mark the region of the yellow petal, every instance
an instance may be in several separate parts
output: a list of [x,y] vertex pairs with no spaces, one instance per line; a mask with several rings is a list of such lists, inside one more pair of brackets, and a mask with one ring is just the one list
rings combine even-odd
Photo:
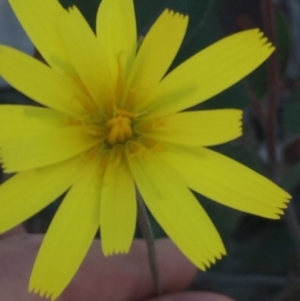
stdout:
[[150,29],[142,43],[136,57],[130,76],[129,83],[129,94],[134,94],[136,98],[134,105],[138,107],[145,97],[159,82],[165,74],[173,61],[179,49],[185,34],[188,22],[188,17],[172,11],[165,10]]
[[113,83],[111,77],[110,71],[107,64],[105,54],[97,40],[95,35],[87,22],[78,9],[74,5],[74,7],[69,8],[68,14],[60,22],[60,32],[64,40],[68,53],[77,72],[93,100],[98,107],[102,108],[103,101],[107,99],[107,97],[112,97],[113,89]]
[[[122,80],[124,79],[133,60],[135,55],[137,38],[136,29],[135,15],[133,1],[131,0],[102,0],[97,13],[96,27],[97,37],[103,48],[115,78],[120,75]],[[117,75],[120,70],[121,74]],[[120,66],[117,65],[118,62]]]
[[89,101],[85,95],[74,82],[66,77],[59,74],[54,71],[46,65],[31,57],[10,47],[0,45],[0,75],[15,88],[30,98],[44,105],[65,113],[73,115],[77,115],[82,112],[82,108],[80,105],[80,101]]
[[12,177],[0,186],[0,233],[4,232],[24,221],[48,205],[64,192],[73,184],[76,179],[76,172],[78,168],[80,158],[77,157],[72,159],[52,166],[39,169],[22,172]]
[[283,212],[282,208],[286,208],[286,204],[291,197],[289,194],[268,179],[239,163],[221,154],[205,148],[195,147],[186,147],[171,145],[165,145],[165,150],[159,154],[164,159],[177,170],[190,188],[209,198],[227,206],[256,215],[273,219],[278,219]]
[[99,139],[96,137],[88,134],[84,128],[80,126],[70,126],[68,127],[64,127],[57,129],[52,129],[31,137],[5,143],[6,144],[1,145],[1,159],[3,163],[3,167],[6,172],[11,172],[22,171],[45,166],[63,161],[73,157],[86,151],[96,145],[100,143]]
[[[225,38],[217,42],[198,53],[183,63],[164,78],[153,94],[149,94],[151,103],[147,106],[139,109],[152,112],[154,109],[153,116],[161,116],[166,115],[183,110],[202,102],[218,94],[243,78],[255,69],[267,59],[275,48],[271,46],[257,29],[240,32]],[[147,103],[146,99],[143,104]]]
[[104,255],[110,255],[114,253],[123,253],[128,252],[134,236],[137,214],[134,182],[130,173],[121,149],[117,148],[111,153],[104,177],[103,188],[101,196],[101,234],[102,246]]
[[138,188],[147,206],[153,215],[168,235],[175,243],[182,252],[197,266],[203,270],[225,253],[225,249],[218,233],[208,216],[201,206],[174,169],[167,164],[153,153],[145,149],[140,149],[137,153],[138,145],[132,145],[128,144],[127,155],[131,170]]
[[28,137],[36,135],[40,135],[44,132],[56,128],[61,128],[65,117],[64,115],[56,111],[50,109],[31,106],[23,105],[0,105],[0,145]]
[[82,262],[94,238],[99,225],[100,197],[100,183],[97,171],[99,167],[97,160],[91,160],[89,164],[80,172],[80,176],[74,185],[69,191],[55,215],[47,232],[37,256],[30,279],[29,290],[38,293],[42,296],[45,295],[53,300],[57,298],[66,287],[74,276]]
[[142,133],[144,137],[152,138],[153,139],[177,144],[188,145],[209,146],[224,143],[239,137],[242,133],[241,125],[242,111],[234,109],[222,109],[216,110],[199,111],[178,113],[164,118],[160,118],[140,123],[136,128],[138,132]]
[[65,70],[65,68],[71,68],[69,62],[68,55],[65,49],[57,28],[58,28],[58,23],[62,15],[66,13],[58,0],[29,0],[25,1],[21,0],[9,0],[10,3],[18,19],[35,46],[39,51],[47,62],[53,67],[59,70]]

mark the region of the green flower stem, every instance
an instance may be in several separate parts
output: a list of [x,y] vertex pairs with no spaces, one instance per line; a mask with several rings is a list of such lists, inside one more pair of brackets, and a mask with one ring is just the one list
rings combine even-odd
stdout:
[[150,223],[145,205],[143,199],[138,190],[137,191],[138,214],[138,219],[140,227],[141,230],[144,238],[145,238],[148,250],[148,256],[149,264],[151,272],[156,295],[159,296],[162,294],[162,291],[159,271],[158,266],[158,262],[155,247],[155,243]]

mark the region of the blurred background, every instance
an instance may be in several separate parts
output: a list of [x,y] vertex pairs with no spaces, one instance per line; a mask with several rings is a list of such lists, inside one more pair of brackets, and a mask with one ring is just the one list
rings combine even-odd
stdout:
[[[135,0],[138,34],[144,36],[152,24],[162,11],[167,8],[189,15],[190,20],[187,34],[180,50],[170,70],[200,50],[223,37],[238,31],[258,27],[273,39],[277,49],[275,56],[245,79],[221,94],[202,104],[196,109],[223,108],[239,108],[244,110],[244,136],[234,141],[214,148],[232,158],[273,179],[293,195],[293,203],[281,221],[272,221],[239,212],[213,202],[199,195],[196,196],[207,211],[220,232],[228,251],[228,255],[205,273],[200,272],[191,289],[222,292],[240,301],[279,301],[300,300],[300,169],[300,0],[254,0],[248,1],[228,0]],[[37,57],[38,54],[15,18],[6,0],[0,0],[0,43],[13,46]],[[28,232],[45,232],[62,198],[26,222]],[[100,0],[60,0],[65,7],[77,5],[94,29],[96,13]],[[0,103],[34,104],[31,100],[13,89],[0,78]],[[164,232],[150,215],[155,238],[164,237]],[[1,173],[2,182],[9,176]],[[135,236],[141,237],[139,228]]]

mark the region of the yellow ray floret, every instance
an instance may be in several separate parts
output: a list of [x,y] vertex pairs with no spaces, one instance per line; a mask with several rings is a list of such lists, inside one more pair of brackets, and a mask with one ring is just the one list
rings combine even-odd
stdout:
[[222,109],[218,110],[215,110],[184,112],[166,117],[150,119],[140,123],[135,129],[139,132],[143,132],[145,136],[157,140],[178,144],[210,146],[230,141],[238,137],[242,134],[241,122],[242,116],[242,111],[234,109]]
[[116,0],[110,1],[102,1],[97,14],[96,27],[97,38],[104,51],[112,74],[115,79],[117,79],[120,66],[122,72],[119,76],[124,79],[130,70],[132,64],[136,53],[136,46],[137,36],[136,23],[133,2],[132,0],[126,0],[122,1]]
[[[100,193],[101,177],[98,172],[99,162],[99,157],[94,157],[84,168],[77,171],[77,180],[67,194],[63,202],[59,208],[50,226],[37,256],[37,259],[34,265],[30,281],[29,289],[40,294],[42,296],[50,297],[54,300],[58,297],[75,274],[78,268],[85,256],[93,240],[100,223],[99,215],[100,211],[100,206],[99,201]],[[53,256],[57,259],[52,260]]]
[[169,236],[177,245],[183,253],[187,255],[190,260],[199,267],[204,270],[218,258],[225,254],[225,249],[216,229],[203,209],[198,203],[196,199],[193,195],[187,188],[184,182],[176,172],[149,150],[143,148],[137,152],[143,152],[142,155],[136,153],[135,148],[141,146],[128,143],[127,151],[128,161],[138,187],[149,209]]
[[160,153],[161,157],[177,170],[190,188],[210,198],[223,204],[236,209],[268,218],[277,219],[283,214],[283,209],[287,207],[286,203],[290,200],[290,195],[271,181],[239,163],[223,155],[211,150],[202,147],[186,146],[165,145],[165,151]]
[[[269,57],[274,50],[274,48],[262,35],[257,29],[253,29],[235,34],[225,38],[213,44],[190,58],[171,72],[149,96],[151,101],[148,106],[142,107],[144,103],[138,104],[140,109],[152,111],[154,116],[161,116],[179,111],[188,108],[204,101],[216,95],[234,84],[248,74]],[[189,93],[184,94],[180,93],[189,90]]]
[[130,172],[129,168],[126,164],[124,155],[122,149],[116,148],[107,158],[107,167],[104,175],[102,192],[101,197],[101,213],[100,217],[101,221],[101,229],[102,247],[104,255],[107,255],[119,253],[126,253],[129,251],[134,235],[135,230],[137,206],[135,198],[135,188],[133,178]]
[[35,214],[52,202],[60,195],[68,189],[76,180],[76,173],[80,165],[80,157],[76,157],[70,160],[43,168],[20,172],[12,177],[0,186],[1,197],[0,200],[0,214],[1,218],[0,227],[0,234],[6,231]]
[[[11,84],[14,88],[23,92],[27,96],[43,105],[64,113],[77,116],[83,113],[81,107],[82,101],[88,102],[88,97],[80,88],[74,79],[58,73],[39,61],[34,59],[28,55],[21,52],[10,47],[0,45],[0,73],[3,78]],[[22,72],[20,72],[20,66],[22,66]]]
[[[140,88],[135,91],[136,95],[136,102],[140,102],[143,103],[145,98],[145,93],[148,94],[158,83],[162,78],[170,66],[176,55],[183,40],[186,30],[188,22],[188,17],[168,10],[165,10],[153,25],[144,39],[138,52],[135,60],[133,64],[127,84],[129,89]],[[125,97],[127,91],[125,91]]]
[[64,72],[67,70],[72,69],[69,58],[59,32],[57,29],[58,21],[66,12],[58,1],[54,0],[30,0],[26,1],[14,0],[8,0],[13,9],[17,17],[27,34],[49,65],[59,71]]

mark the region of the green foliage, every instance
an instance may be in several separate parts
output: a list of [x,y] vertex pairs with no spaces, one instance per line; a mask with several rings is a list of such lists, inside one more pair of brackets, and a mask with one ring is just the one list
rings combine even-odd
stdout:
[[300,182],[300,162],[299,162],[291,168],[283,175],[281,183],[283,187],[289,191],[292,191]]
[[275,26],[276,24],[276,41],[277,53],[279,61],[280,71],[282,75],[284,74],[285,70],[286,63],[290,52],[290,35],[287,20],[285,15],[279,10],[277,10],[276,13]]
[[299,89],[291,93],[289,98],[289,102],[286,105],[283,112],[283,123],[286,131],[287,131],[293,134],[300,134],[300,117],[299,119],[300,113],[300,89]]

